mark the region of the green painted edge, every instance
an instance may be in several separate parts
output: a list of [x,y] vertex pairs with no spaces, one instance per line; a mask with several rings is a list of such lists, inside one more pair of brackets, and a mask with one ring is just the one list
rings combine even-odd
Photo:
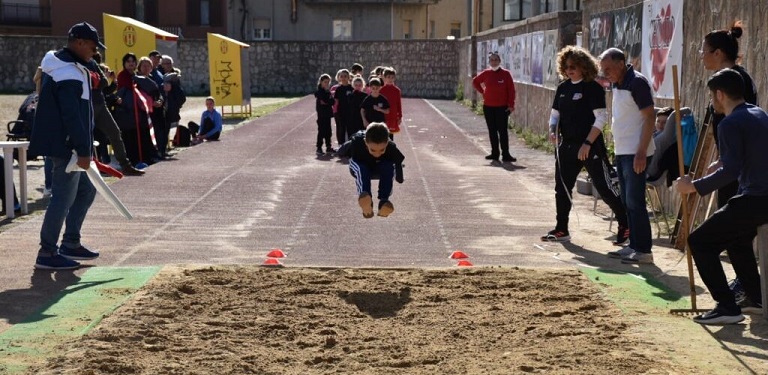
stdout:
[[623,310],[647,310],[651,309],[658,310],[682,309],[689,308],[688,298],[684,297],[647,273],[631,273],[612,270],[581,267],[580,271],[592,281],[603,289],[611,301],[615,303]]
[[16,373],[25,371],[29,366],[42,363],[47,359],[56,355],[55,351],[58,346],[87,333],[118,308],[158,273],[162,266],[150,267],[97,267],[87,270],[76,284],[71,285],[57,295],[53,296],[50,303],[39,311],[28,316],[25,321],[14,325],[0,334],[0,373]]

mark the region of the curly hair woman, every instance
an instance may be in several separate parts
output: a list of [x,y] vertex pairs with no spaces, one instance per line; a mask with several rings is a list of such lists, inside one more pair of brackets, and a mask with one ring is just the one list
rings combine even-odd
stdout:
[[585,49],[575,46],[567,46],[558,53],[558,71],[563,80],[557,87],[549,121],[550,141],[557,146],[555,184],[556,211],[556,228],[540,238],[544,241],[566,241],[570,239],[568,224],[571,207],[571,194],[581,168],[586,168],[596,189],[603,200],[613,211],[619,224],[616,244],[622,244],[628,239],[628,225],[626,211],[620,199],[618,192],[611,182],[610,172],[611,167],[607,162],[607,151],[601,130],[608,119],[606,108],[605,90],[595,80],[598,73],[598,64],[595,58]]

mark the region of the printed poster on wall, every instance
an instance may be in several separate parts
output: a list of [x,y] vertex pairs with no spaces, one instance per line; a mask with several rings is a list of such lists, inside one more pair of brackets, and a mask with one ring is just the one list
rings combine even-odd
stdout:
[[555,88],[559,82],[557,62],[558,30],[549,30],[544,32],[543,70],[543,83],[545,87],[553,89]]
[[501,44],[503,41],[504,49],[504,55],[502,56],[502,60],[504,68],[512,72],[513,80],[515,77],[512,71],[513,51],[513,41],[511,37],[506,38],[498,40]]
[[511,39],[512,48],[511,51],[511,70],[513,78],[516,82],[523,83],[523,74],[524,76],[523,67],[523,39],[521,35],[518,35],[507,39]]
[[531,83],[538,85],[543,85],[543,63],[544,41],[544,32],[535,32],[530,34],[531,36]]
[[636,5],[613,11],[613,17],[611,41],[610,46],[622,49],[626,54],[628,58],[628,62],[631,63],[636,70],[642,70],[642,64],[641,60],[642,50],[642,38],[643,2]]
[[610,43],[613,19],[611,12],[606,12],[593,15],[590,17],[589,26],[589,49],[591,54],[596,57],[605,50],[610,47]]
[[476,73],[479,73],[487,67],[488,41],[481,41],[483,42],[477,41],[477,60]]
[[646,44],[643,48],[642,57],[642,73],[649,79],[658,98],[673,98],[673,89],[672,66],[677,64],[682,77],[683,27],[683,0],[648,0],[644,2],[644,10],[642,34]]
[[643,34],[642,30],[643,26],[643,3],[639,3],[635,5],[593,15],[590,19],[589,50],[595,57],[599,56],[602,52],[611,47],[621,48],[626,54],[629,62],[639,71],[642,67],[642,38]]
[[523,62],[524,75],[524,79],[526,83],[531,83],[532,71],[532,58],[531,54],[532,34],[528,33],[523,35],[523,39],[525,44]]

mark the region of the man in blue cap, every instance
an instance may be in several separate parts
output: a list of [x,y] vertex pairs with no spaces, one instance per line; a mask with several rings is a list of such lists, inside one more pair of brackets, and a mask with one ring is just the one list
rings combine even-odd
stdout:
[[[67,173],[66,168],[74,152],[79,168],[88,169],[92,158],[93,130],[94,125],[90,86],[100,78],[85,67],[97,51],[97,47],[106,48],[100,41],[97,29],[85,22],[74,25],[69,31],[67,46],[57,51],[49,51],[42,60],[42,85],[29,150],[32,154],[46,156],[53,161],[52,186],[52,195],[41,229],[41,240],[35,268],[57,270],[74,269],[79,267],[77,260],[92,260],[100,255],[84,247],[80,241],[80,229],[97,192],[85,173],[77,172]],[[58,242],[62,227],[66,222],[66,227],[59,247]]]

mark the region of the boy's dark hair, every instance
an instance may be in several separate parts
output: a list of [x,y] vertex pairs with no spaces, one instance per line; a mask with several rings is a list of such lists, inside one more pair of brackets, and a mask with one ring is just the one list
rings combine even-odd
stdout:
[[736,70],[730,69],[724,69],[717,72],[710,77],[707,83],[708,89],[712,91],[720,90],[728,97],[733,100],[743,100],[744,98],[745,85],[742,77]]
[[384,69],[383,74],[384,77],[391,75],[396,75],[396,72],[394,68],[392,67],[388,67]]
[[377,66],[374,70],[375,74],[378,76],[380,76],[384,70],[386,68],[383,66]]
[[160,52],[156,50],[153,50],[149,52],[148,57],[161,56],[161,54]]
[[382,83],[380,79],[378,78],[371,78],[369,81],[368,86],[382,86]]
[[355,71],[362,72],[364,68],[362,65],[358,63],[354,63],[351,67],[351,71]]
[[365,142],[368,143],[380,144],[383,143],[388,143],[389,139],[389,131],[385,123],[378,122],[374,122],[369,124],[365,131]]

